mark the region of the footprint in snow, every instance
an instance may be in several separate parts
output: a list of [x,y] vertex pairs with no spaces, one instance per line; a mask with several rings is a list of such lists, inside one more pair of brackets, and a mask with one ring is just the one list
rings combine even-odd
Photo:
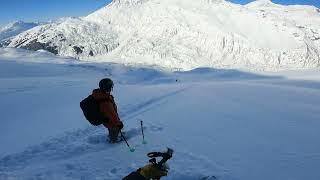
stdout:
[[[99,134],[97,135],[93,135],[88,137],[88,143],[91,144],[103,144],[108,143],[108,138],[107,134]],[[123,131],[123,134],[126,138],[128,140],[130,139],[138,136],[141,135],[141,129],[139,128],[133,128],[127,131]],[[144,130],[148,129],[145,126]]]
[[[92,135],[88,137],[88,143],[91,144],[95,145],[98,144],[104,144],[108,143],[108,138],[107,134],[103,134],[105,133],[101,134],[98,134]],[[123,131],[123,135],[125,136],[127,140],[131,140],[130,139],[135,137],[142,136],[141,128],[133,128],[126,131],[126,130]],[[148,127],[144,127],[144,133],[147,133],[150,129],[150,132],[158,132],[163,131],[164,128],[162,127],[151,125],[153,126]]]

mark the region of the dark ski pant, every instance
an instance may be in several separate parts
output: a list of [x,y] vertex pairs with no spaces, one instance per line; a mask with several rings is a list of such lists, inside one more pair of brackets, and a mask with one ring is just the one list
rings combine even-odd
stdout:
[[120,130],[120,128],[116,127],[112,127],[114,128],[108,128],[109,135],[109,139],[111,143],[116,143],[118,141],[118,137]]

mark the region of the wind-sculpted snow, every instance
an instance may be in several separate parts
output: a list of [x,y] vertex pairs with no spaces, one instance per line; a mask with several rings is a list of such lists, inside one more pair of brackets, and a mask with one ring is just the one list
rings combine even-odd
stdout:
[[234,4],[221,0],[202,0],[198,1],[188,0],[181,1],[175,0],[114,0],[111,4],[85,17],[79,18],[70,18],[54,23],[35,28],[19,35],[10,43],[8,47],[18,47],[32,50],[45,49],[56,54],[75,57],[84,60],[137,64],[154,65],[175,70],[188,70],[200,67],[231,68],[266,70],[320,68],[320,10],[310,6],[281,6],[266,0],[260,0],[244,6]]

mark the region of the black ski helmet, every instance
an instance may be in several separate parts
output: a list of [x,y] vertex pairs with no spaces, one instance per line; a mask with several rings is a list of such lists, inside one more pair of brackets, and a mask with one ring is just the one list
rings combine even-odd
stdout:
[[102,79],[99,83],[99,88],[102,90],[110,92],[112,89],[114,84],[112,80],[108,78],[104,78],[106,79]]

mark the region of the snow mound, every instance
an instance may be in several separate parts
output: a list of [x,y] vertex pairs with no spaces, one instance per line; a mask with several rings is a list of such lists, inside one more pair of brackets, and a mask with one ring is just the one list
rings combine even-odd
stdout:
[[223,0],[203,0],[199,1],[187,0],[183,1],[173,0],[115,0],[107,6],[85,17],[79,18],[69,18],[61,21],[38,27],[20,34],[8,46],[35,50],[44,49],[58,55],[75,57],[82,60],[86,60],[132,64],[154,65],[176,70],[188,70],[201,67],[251,69],[260,70],[307,69],[320,67],[320,16],[317,8],[309,6],[283,6],[277,5],[268,0],[260,0],[244,6],[230,3]]

